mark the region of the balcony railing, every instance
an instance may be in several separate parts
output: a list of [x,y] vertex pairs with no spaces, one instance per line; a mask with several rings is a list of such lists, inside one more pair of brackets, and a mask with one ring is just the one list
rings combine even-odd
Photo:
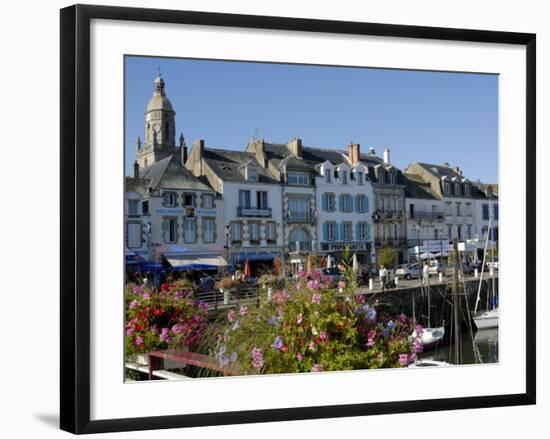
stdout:
[[410,217],[410,219],[414,219],[423,220],[421,219],[430,220],[443,220],[445,219],[445,215],[443,212],[437,211],[436,212],[432,211],[417,211],[415,210]]
[[288,222],[301,223],[309,223],[313,220],[313,216],[308,212],[294,211],[289,211],[288,214]]
[[407,240],[405,239],[375,239],[375,246],[378,247],[399,247],[406,246],[407,244]]
[[405,219],[404,210],[376,210],[372,216],[375,223],[384,222],[400,222]]
[[237,217],[266,217],[270,218],[272,215],[272,208],[257,208],[237,206]]

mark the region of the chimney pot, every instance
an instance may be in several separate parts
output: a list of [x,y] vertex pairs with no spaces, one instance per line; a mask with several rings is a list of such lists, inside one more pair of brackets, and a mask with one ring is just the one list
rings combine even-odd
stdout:
[[135,179],[139,178],[139,165],[136,159],[133,164],[133,175]]
[[387,165],[391,164],[390,159],[390,151],[389,147],[384,147],[384,153],[383,157],[384,163],[389,164]]

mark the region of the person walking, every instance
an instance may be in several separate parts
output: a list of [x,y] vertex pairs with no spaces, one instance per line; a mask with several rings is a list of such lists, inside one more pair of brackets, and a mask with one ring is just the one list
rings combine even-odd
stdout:
[[379,275],[381,284],[381,289],[384,291],[387,278],[387,271],[386,269],[382,264],[379,271]]
[[426,285],[428,284],[429,276],[429,268],[427,263],[425,262],[424,261],[422,272],[422,282],[425,286]]

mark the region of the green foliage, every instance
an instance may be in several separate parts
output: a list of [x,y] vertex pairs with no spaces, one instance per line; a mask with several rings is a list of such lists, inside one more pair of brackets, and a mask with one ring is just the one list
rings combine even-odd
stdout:
[[386,316],[379,316],[375,304],[366,304],[364,296],[355,296],[355,287],[349,282],[340,282],[336,289],[331,287],[332,281],[317,274],[308,279],[303,273],[296,283],[287,285],[274,293],[271,301],[265,301],[257,308],[243,306],[230,310],[211,326],[203,340],[203,352],[214,356],[222,366],[235,368],[239,374],[263,374],[320,371],[334,371],[405,366],[415,359],[419,344],[418,339],[410,340],[410,335],[415,328],[414,323],[402,314],[393,320]]
[[397,254],[395,249],[391,247],[385,247],[380,250],[378,254],[378,265],[383,266],[387,268],[392,268],[395,266],[397,259]]

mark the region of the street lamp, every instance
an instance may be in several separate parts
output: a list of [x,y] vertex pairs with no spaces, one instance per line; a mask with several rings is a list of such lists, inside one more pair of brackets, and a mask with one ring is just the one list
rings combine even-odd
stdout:
[[226,243],[225,247],[226,253],[226,269],[227,275],[229,272],[229,245],[230,231],[231,229],[229,224],[228,223],[225,227],[226,239]]
[[417,246],[418,250],[417,251],[417,255],[418,263],[420,263],[420,243],[419,239],[420,225],[419,223],[416,223],[414,227],[416,231],[417,235]]

